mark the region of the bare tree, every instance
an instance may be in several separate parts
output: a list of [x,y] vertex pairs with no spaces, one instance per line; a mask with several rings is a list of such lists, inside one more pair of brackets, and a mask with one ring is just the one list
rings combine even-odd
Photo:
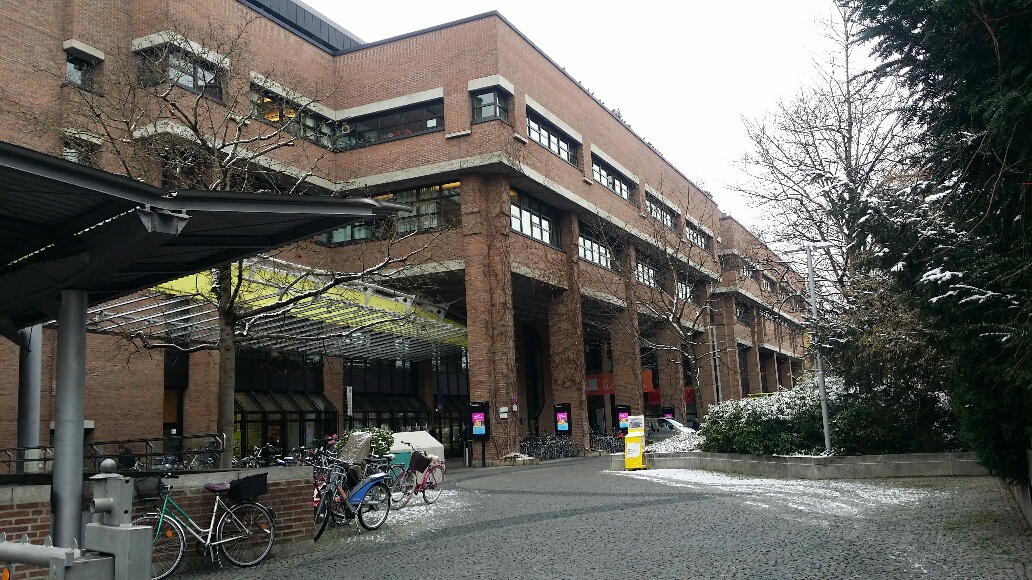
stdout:
[[867,50],[860,39],[861,29],[855,7],[836,6],[835,14],[822,24],[827,38],[835,44],[835,52],[817,66],[817,81],[788,102],[779,102],[769,118],[744,122],[755,151],[744,158],[744,168],[751,179],[740,188],[768,217],[762,236],[776,248],[785,249],[803,244],[827,244],[816,254],[818,277],[831,283],[826,290],[829,296],[841,295],[849,286],[858,265],[869,255],[869,241],[860,232],[873,192],[887,180],[906,175],[907,160],[915,151],[916,131],[902,113],[908,93],[892,79],[875,76],[858,64]]
[[[88,82],[64,87],[69,93],[60,110],[46,111],[34,117],[38,125],[62,135],[66,157],[162,187],[174,196],[177,190],[260,191],[291,195],[359,195],[363,192],[348,190],[346,182],[333,181],[325,162],[348,130],[347,123],[336,122],[321,103],[339,88],[278,69],[267,71],[248,47],[249,30],[258,17],[243,17],[236,30],[220,26],[192,27],[171,17],[163,31],[135,41],[131,49],[107,54],[101,69],[89,72]],[[198,295],[217,305],[220,332],[217,340],[186,348],[217,348],[220,360],[217,432],[230,434],[234,429],[234,398],[237,346],[248,341],[262,318],[284,314],[330,290],[398,268],[433,242],[433,235],[414,243],[391,228],[391,220],[378,221],[382,254],[347,273],[296,269],[282,274],[282,293],[262,302],[244,299],[248,292],[248,266],[242,262],[223,265],[212,271],[209,289],[198,289]],[[140,339],[145,347],[168,348],[181,346]],[[224,454],[222,467],[228,467],[232,456]]]

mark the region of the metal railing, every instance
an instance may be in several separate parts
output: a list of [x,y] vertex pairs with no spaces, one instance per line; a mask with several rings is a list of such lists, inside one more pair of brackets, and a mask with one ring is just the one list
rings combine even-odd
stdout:
[[[98,472],[100,464],[105,458],[117,461],[119,471],[192,471],[218,468],[222,456],[226,449],[225,444],[227,437],[223,434],[199,434],[156,438],[120,440],[88,443],[84,445],[83,468],[85,472]],[[52,473],[54,455],[52,445],[31,447],[0,449],[0,474],[29,473]],[[122,448],[124,444],[131,453],[123,453]]]

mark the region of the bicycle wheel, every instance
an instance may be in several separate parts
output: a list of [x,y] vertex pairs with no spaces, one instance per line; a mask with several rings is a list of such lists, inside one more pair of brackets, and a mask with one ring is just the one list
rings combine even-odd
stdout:
[[394,486],[391,489],[391,507],[395,509],[401,508],[407,505],[413,494],[417,483],[417,474],[410,469],[406,469]]
[[392,506],[396,495],[401,492],[399,487],[401,479],[405,471],[403,464],[392,464],[387,471],[384,481],[387,485],[391,492]]
[[132,519],[132,526],[148,526],[153,530],[152,543],[152,569],[151,573],[154,580],[159,580],[165,578],[174,572],[182,560],[186,550],[186,543],[185,534],[180,525],[171,517],[160,518],[158,513],[149,513]]
[[443,466],[439,464],[435,464],[430,467],[425,477],[423,493],[423,498],[425,503],[430,504],[434,503],[441,495],[445,472]]
[[358,509],[357,517],[360,525],[367,530],[374,530],[379,528],[386,521],[391,505],[391,493],[387,485],[382,482],[378,482],[370,487]]
[[224,557],[232,564],[239,567],[248,567],[259,563],[267,557],[271,551],[274,540],[274,520],[267,508],[255,502],[245,502],[231,506],[221,517],[217,526],[216,539]]
[[317,541],[323,533],[331,517],[330,511],[330,507],[333,500],[333,486],[328,485],[324,485],[321,491],[319,502],[315,509],[315,526],[316,530],[313,541]]

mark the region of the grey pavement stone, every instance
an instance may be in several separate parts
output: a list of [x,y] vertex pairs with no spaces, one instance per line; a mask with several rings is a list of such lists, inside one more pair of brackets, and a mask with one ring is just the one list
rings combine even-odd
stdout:
[[777,481],[735,476],[701,477],[687,481],[656,481],[652,471],[623,474],[608,471],[608,457],[552,461],[535,466],[486,468],[449,468],[443,496],[431,506],[418,499],[391,513],[383,529],[367,533],[354,526],[329,529],[311,554],[272,558],[248,570],[208,568],[177,576],[188,579],[301,578],[780,578],[983,578],[987,579],[1032,578],[1030,535],[1013,499],[997,479],[986,477],[905,478],[856,482]]

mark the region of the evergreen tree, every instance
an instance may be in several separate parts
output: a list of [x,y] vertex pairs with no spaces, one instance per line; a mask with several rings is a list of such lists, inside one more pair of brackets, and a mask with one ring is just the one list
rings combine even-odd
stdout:
[[918,185],[899,189],[885,187],[865,226],[879,246],[883,265],[892,271],[935,337],[935,345],[952,362],[946,381],[964,432],[986,466],[1008,480],[1027,483],[1029,478],[1025,452],[1030,446],[1032,399],[1032,242],[1028,225],[1032,163],[1032,0],[839,0],[858,11],[865,27],[864,36],[874,42],[876,55],[885,60],[877,74],[902,80],[916,98],[910,115],[924,127],[923,153],[917,164]]

